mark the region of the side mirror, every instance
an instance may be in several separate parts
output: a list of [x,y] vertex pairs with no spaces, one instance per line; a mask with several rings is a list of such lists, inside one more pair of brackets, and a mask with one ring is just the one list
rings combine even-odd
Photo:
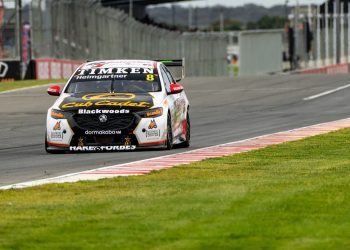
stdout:
[[48,94],[54,96],[59,96],[61,91],[61,90],[60,86],[56,85],[52,85],[54,86],[49,87],[47,91]]
[[180,84],[171,84],[170,87],[170,93],[172,94],[176,94],[181,93],[184,89],[182,85]]

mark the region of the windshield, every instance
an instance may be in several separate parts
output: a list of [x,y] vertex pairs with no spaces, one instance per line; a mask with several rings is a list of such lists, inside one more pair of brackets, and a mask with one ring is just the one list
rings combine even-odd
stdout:
[[158,74],[157,73],[147,74],[140,73],[120,74],[90,74],[91,71],[86,71],[82,76],[81,72],[77,72],[77,74],[73,76],[65,92],[68,93],[112,93],[116,92],[127,93],[139,93],[156,92],[161,91],[161,87]]

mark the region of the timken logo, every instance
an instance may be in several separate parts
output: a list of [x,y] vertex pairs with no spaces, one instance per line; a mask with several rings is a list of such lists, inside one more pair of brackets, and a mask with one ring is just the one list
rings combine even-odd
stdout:
[[[141,74],[139,73],[148,74],[152,74],[154,73],[154,69],[152,68],[125,68],[127,67],[122,68],[118,67],[119,68],[103,68],[97,67],[94,65],[92,65],[92,69],[83,69],[79,71],[77,75],[81,75],[79,76],[86,75],[104,75],[123,74],[130,74],[128,73],[135,74]],[[103,66],[102,64],[101,67]]]

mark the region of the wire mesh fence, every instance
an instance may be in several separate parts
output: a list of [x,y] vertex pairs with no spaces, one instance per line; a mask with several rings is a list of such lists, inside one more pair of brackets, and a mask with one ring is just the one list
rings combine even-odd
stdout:
[[0,0],[0,60],[17,59],[19,58],[19,43],[18,33],[17,17],[18,19],[17,13],[16,4],[14,0]]
[[82,59],[151,59],[186,58],[186,71],[188,76],[218,76],[227,74],[227,39],[217,35],[201,33],[183,33],[165,30],[138,22],[119,10],[100,6],[97,2],[83,0],[32,0],[32,7],[32,53],[35,58],[48,57],[77,60]]

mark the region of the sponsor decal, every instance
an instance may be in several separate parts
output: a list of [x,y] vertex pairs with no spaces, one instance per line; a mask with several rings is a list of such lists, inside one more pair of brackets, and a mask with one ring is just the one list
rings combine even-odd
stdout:
[[116,74],[152,74],[154,73],[154,69],[152,68],[129,68],[125,67],[111,68],[98,68],[94,67],[91,69],[83,69],[79,71],[78,72],[77,76],[96,75],[112,75],[116,76]]
[[83,145],[84,147],[84,138],[82,137],[81,136],[78,140],[78,146],[82,147]]
[[63,132],[53,131],[51,133],[51,139],[54,140],[59,140],[59,141],[63,140]]
[[9,67],[8,67],[7,63],[4,62],[0,62],[0,78],[4,78],[7,74]]
[[83,100],[128,100],[133,99],[135,98],[135,94],[129,93],[104,93],[102,94],[89,94],[82,97]]
[[127,75],[76,75],[75,78],[75,80],[104,80],[119,79],[123,79],[127,78]]
[[153,129],[157,128],[157,125],[154,119],[152,119],[148,127],[148,129]]
[[107,115],[103,114],[99,116],[99,119],[101,123],[106,123],[108,119]]
[[75,108],[85,108],[97,106],[97,107],[101,106],[102,107],[128,107],[145,108],[149,108],[151,107],[151,103],[147,102],[129,102],[131,101],[123,102],[113,102],[109,101],[105,100],[107,101],[93,102],[89,102],[91,101],[85,102],[72,102],[66,103],[61,106],[62,109]]
[[176,98],[175,104],[176,110],[186,111],[185,110],[186,106],[186,102],[184,98],[178,98],[177,100]]
[[103,67],[106,63],[107,62],[97,62],[99,63],[95,63],[87,64],[93,68],[99,68]]
[[60,106],[60,108],[66,110],[79,108],[82,109],[92,109],[96,108],[105,109],[111,109],[115,108],[120,109],[125,107],[128,108],[149,108],[153,106],[153,100],[151,95],[147,94],[137,95],[130,93],[106,93],[102,94],[101,93],[97,94],[91,94],[85,95],[81,97],[71,96],[73,97],[68,97],[64,100]]
[[81,152],[88,151],[126,151],[135,150],[137,146],[133,145],[121,145],[119,146],[70,146],[69,150],[78,152],[81,151]]
[[119,130],[114,131],[112,130],[107,130],[105,131],[85,131],[85,134],[88,135],[120,135],[122,132]]
[[131,101],[123,102],[117,102],[105,101],[101,101],[99,102],[72,102],[66,103],[61,106],[62,109],[75,108],[83,108],[96,107],[94,106],[101,107],[127,107],[146,108],[150,108],[151,106],[152,105],[148,102],[129,102]]
[[64,117],[65,116],[61,113],[57,112],[54,110],[52,110],[51,113],[51,117],[58,119],[63,119]]
[[131,138],[129,137],[125,137],[124,141],[124,145],[131,145]]
[[157,109],[153,111],[151,111],[146,113],[146,117],[151,117],[158,116],[162,115],[162,109]]
[[57,121],[59,122],[56,122],[55,127],[54,125],[53,130],[61,130],[61,121]]
[[56,122],[56,123],[53,128],[53,131],[51,131],[51,139],[54,140],[61,141],[63,140],[63,136],[65,132],[66,131],[61,131],[61,121],[60,121]]
[[146,132],[146,136],[147,138],[154,137],[160,137],[160,130],[147,130]]
[[15,60],[13,61],[0,61],[0,82],[12,82],[16,80],[20,80],[21,76],[20,75],[20,69],[19,71],[20,66],[20,62]]
[[119,110],[103,110],[97,109],[93,110],[85,109],[79,109],[78,112],[78,114],[129,114],[130,112],[130,110],[123,109]]

